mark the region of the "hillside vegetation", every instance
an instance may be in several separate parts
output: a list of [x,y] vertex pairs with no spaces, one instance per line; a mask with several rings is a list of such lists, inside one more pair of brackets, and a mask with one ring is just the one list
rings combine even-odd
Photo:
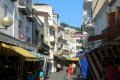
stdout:
[[72,26],[66,23],[62,22],[59,24],[64,27],[69,27],[74,29],[78,31],[81,31],[81,28],[79,27]]

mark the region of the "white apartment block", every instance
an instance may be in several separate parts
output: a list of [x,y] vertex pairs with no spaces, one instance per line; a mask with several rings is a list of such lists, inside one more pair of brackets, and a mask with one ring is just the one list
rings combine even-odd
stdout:
[[[48,44],[50,47],[50,55],[49,55],[52,60],[51,59],[52,67],[52,72],[56,71],[55,70],[54,63],[54,55],[57,54],[58,48],[57,49],[58,43],[58,39],[57,34],[58,36],[57,32],[58,34],[57,30],[58,32],[57,28],[58,30],[58,14],[54,13],[53,9],[50,5],[46,4],[35,4],[34,3],[33,8],[35,8],[37,12],[39,12],[38,16],[39,20],[40,18],[41,20],[44,24],[45,28],[44,29],[45,34],[44,32],[45,39],[45,43],[49,43]],[[47,15],[47,16],[44,15],[48,14]]]
[[65,33],[64,38],[66,39],[69,46],[69,57],[71,58],[75,57],[77,52],[81,51],[82,43],[81,41],[80,43],[81,38],[75,35],[81,35],[76,32],[79,32],[75,30],[75,29],[67,27],[63,28],[65,29]]

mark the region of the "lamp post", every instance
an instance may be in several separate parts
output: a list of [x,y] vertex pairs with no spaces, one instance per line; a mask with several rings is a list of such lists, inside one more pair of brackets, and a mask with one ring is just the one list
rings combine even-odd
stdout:
[[13,23],[13,22],[12,18],[8,17],[4,17],[3,19],[0,19],[0,24],[5,28],[0,28],[1,29],[6,29],[12,25]]

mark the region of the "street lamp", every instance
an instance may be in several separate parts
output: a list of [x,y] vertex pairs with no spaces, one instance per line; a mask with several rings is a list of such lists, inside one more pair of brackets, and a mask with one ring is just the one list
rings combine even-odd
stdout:
[[5,17],[2,19],[0,19],[0,24],[5,28],[0,28],[1,29],[6,29],[13,24],[13,20],[9,17]]

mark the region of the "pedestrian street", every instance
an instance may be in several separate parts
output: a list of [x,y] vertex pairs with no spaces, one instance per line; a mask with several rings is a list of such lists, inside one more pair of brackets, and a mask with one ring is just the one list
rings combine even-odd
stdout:
[[[48,79],[45,80],[67,80],[67,76],[66,69],[68,68],[64,68],[64,69],[58,72],[55,72],[50,75]],[[76,75],[72,75],[72,79],[74,80],[78,80],[76,78]]]

